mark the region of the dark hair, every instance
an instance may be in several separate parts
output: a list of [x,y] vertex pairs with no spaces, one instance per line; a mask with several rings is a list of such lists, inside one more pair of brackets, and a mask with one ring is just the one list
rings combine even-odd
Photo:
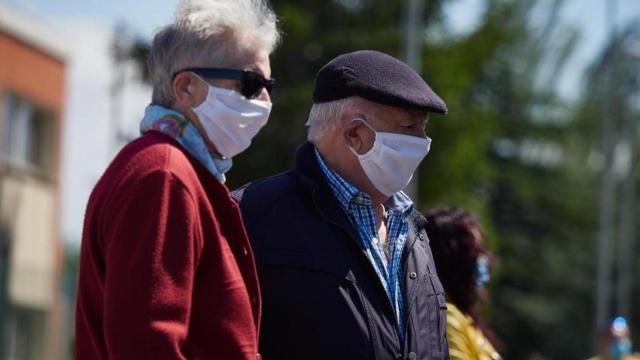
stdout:
[[475,306],[479,300],[479,296],[476,284],[477,276],[477,258],[481,255],[489,255],[488,251],[482,243],[480,229],[476,217],[466,210],[459,208],[440,208],[431,210],[426,213],[427,223],[426,229],[430,240],[430,245],[433,255],[438,275],[451,302],[463,312],[470,315],[475,319],[477,318],[477,306]]
[[477,278],[477,260],[479,256],[484,255],[488,257],[490,266],[493,261],[491,254],[483,242],[481,228],[475,215],[461,208],[455,208],[436,208],[425,213],[427,221],[426,229],[438,275],[450,301],[464,313],[470,316],[483,333],[498,351],[504,349],[503,343],[484,322],[479,316],[480,308],[480,294],[476,284]]

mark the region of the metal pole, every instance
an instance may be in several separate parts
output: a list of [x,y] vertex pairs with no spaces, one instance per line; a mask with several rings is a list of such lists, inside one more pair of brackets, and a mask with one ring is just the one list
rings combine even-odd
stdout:
[[[636,235],[636,221],[637,217],[636,198],[636,185],[635,181],[638,138],[638,130],[636,122],[635,108],[630,104],[628,100],[632,94],[638,91],[639,84],[636,76],[632,76],[629,82],[624,81],[619,88],[618,93],[620,97],[619,108],[624,109],[624,113],[621,117],[622,123],[622,134],[624,149],[626,154],[625,175],[622,186],[622,194],[620,212],[620,237],[618,251],[618,277],[617,300],[617,314],[625,317],[629,322],[631,317],[632,290],[633,284],[633,268],[634,242]],[[624,72],[620,72],[618,79],[627,79],[629,74],[635,72],[640,64],[640,57],[628,48],[628,38],[621,40],[619,62],[622,66],[613,69],[624,68]],[[638,34],[636,33],[633,40],[638,41]]]
[[[424,20],[422,16],[424,11],[424,0],[405,0],[405,12],[404,20],[405,26],[404,57],[406,63],[419,73],[421,73],[422,36],[421,36],[424,25]],[[416,171],[405,191],[417,204],[418,200],[418,171]]]
[[635,236],[635,198],[636,194],[635,183],[635,172],[636,168],[635,159],[635,141],[636,137],[635,126],[632,119],[633,117],[625,113],[624,120],[624,129],[623,134],[625,147],[628,152],[628,166],[622,186],[622,191],[620,211],[620,224],[618,250],[618,272],[617,295],[617,315],[625,317],[629,322],[631,313],[633,258],[633,240]]
[[[596,297],[595,332],[597,338],[598,331],[605,326],[610,316],[611,270],[612,254],[612,244],[615,235],[613,226],[614,218],[616,184],[613,171],[614,151],[616,140],[614,123],[615,117],[612,113],[615,109],[615,105],[611,103],[613,99],[609,97],[603,106],[602,127],[602,151],[604,160],[601,176],[601,184],[599,200],[600,211],[599,216],[598,247]],[[609,32],[609,38],[614,40],[616,32],[614,18],[616,0],[606,0],[607,7],[606,16]],[[614,85],[614,71],[609,71],[605,76],[606,88],[611,89]],[[615,64],[616,60],[614,51],[612,62]]]

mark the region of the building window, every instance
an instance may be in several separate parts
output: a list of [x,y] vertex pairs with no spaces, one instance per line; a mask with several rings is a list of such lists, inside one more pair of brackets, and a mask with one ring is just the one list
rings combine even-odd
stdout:
[[53,171],[53,159],[55,138],[54,117],[52,112],[37,106],[26,100],[12,94],[6,94],[4,98],[4,121],[0,123],[3,124],[1,144],[0,153],[2,157],[11,166],[27,170],[34,170],[46,176],[51,176]]

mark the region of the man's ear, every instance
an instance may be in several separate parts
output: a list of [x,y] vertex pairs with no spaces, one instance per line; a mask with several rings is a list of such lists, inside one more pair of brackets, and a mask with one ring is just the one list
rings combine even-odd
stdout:
[[172,82],[173,89],[175,98],[178,103],[186,107],[191,108],[196,107],[203,100],[198,98],[199,91],[197,90],[201,82],[188,72],[183,72],[176,75]]
[[359,120],[349,122],[343,126],[342,133],[348,146],[349,146],[359,154],[363,154],[368,151],[367,146],[366,132],[367,130],[365,125]]

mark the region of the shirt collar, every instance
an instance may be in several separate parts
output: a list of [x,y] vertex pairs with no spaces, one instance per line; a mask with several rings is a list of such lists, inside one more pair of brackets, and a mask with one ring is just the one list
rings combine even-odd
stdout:
[[414,208],[414,204],[410,198],[402,191],[401,191],[394,194],[385,202],[385,206],[388,210],[402,215],[403,218],[405,218],[412,212]]

